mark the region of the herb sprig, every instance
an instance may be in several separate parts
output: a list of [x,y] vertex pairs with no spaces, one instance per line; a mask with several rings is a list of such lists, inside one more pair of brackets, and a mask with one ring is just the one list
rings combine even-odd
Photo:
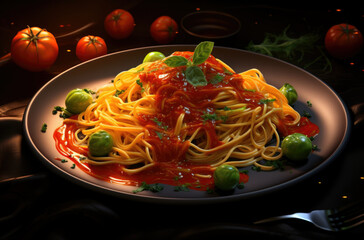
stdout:
[[202,70],[198,66],[207,60],[211,53],[214,45],[214,43],[210,41],[204,41],[197,45],[195,49],[192,57],[192,61],[190,61],[186,58],[182,56],[172,56],[167,58],[164,62],[167,66],[172,67],[187,66],[185,73],[187,82],[194,86],[206,86],[208,82],[207,81],[205,76]]
[[246,48],[248,50],[275,57],[279,58],[300,66],[306,69],[314,67],[314,66],[321,71],[326,72],[331,72],[332,68],[331,62],[322,49],[323,47],[318,44],[320,39],[320,35],[312,33],[305,34],[298,37],[292,37],[287,34],[289,26],[284,29],[282,33],[278,34],[267,33],[265,37],[261,43],[257,44],[250,42]]

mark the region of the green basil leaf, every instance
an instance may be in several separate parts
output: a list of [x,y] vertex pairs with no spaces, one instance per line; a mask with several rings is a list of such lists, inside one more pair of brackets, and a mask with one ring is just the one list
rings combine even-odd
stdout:
[[201,64],[207,60],[213,49],[214,43],[215,42],[208,41],[204,41],[197,45],[197,46],[194,51],[193,58],[193,63],[194,65],[198,65]]
[[212,84],[216,84],[221,82],[224,78],[224,76],[217,74],[210,80],[211,85]]
[[187,81],[194,86],[205,86],[207,85],[207,81],[203,72],[199,67],[195,66],[189,66],[188,68],[187,66],[186,73],[185,71]]
[[184,66],[187,65],[188,61],[185,57],[179,56],[170,56],[172,57],[168,57],[164,62],[167,66],[172,67]]

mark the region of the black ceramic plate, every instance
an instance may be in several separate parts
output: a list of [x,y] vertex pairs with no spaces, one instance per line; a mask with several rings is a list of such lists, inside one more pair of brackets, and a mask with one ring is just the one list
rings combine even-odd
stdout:
[[[164,190],[158,193],[153,193],[146,191],[136,194],[132,192],[136,187],[120,185],[99,180],[76,168],[71,168],[71,160],[67,163],[62,163],[54,158],[61,156],[56,149],[53,137],[54,130],[62,124],[62,119],[51,113],[54,106],[64,106],[64,100],[68,92],[75,88],[86,88],[95,89],[109,82],[120,72],[131,68],[141,63],[145,55],[151,51],[159,51],[167,55],[175,51],[192,51],[196,46],[186,45],[177,45],[173,46],[157,46],[134,49],[110,54],[78,65],[66,71],[54,78],[41,88],[31,101],[26,109],[23,120],[25,137],[40,159],[51,169],[65,177],[85,186],[126,198],[147,201],[184,202],[215,202],[248,198],[265,194],[287,187],[311,176],[331,162],[343,148],[347,141],[350,130],[350,123],[347,109],[336,93],[320,80],[307,72],[290,64],[270,57],[241,50],[221,47],[215,47],[212,54],[232,67],[237,73],[253,68],[258,68],[264,75],[267,81],[274,86],[279,87],[287,82],[295,86],[299,94],[299,98],[295,106],[296,110],[300,112],[307,111],[312,115],[312,121],[319,125],[321,132],[314,141],[320,149],[311,154],[306,164],[296,167],[288,167],[283,171],[259,172],[249,171],[250,180],[242,190],[238,189],[230,195],[209,194],[203,191],[175,192],[172,186],[165,186]],[[47,123],[48,129],[46,133],[41,132],[42,123]],[[312,102],[312,107],[307,107],[306,101]]]

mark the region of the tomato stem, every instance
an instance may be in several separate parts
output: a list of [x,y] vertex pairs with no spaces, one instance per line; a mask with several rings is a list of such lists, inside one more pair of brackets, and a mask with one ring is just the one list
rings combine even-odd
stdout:
[[122,17],[120,16],[124,13],[119,12],[121,13],[118,13],[112,16],[112,20],[116,22]]

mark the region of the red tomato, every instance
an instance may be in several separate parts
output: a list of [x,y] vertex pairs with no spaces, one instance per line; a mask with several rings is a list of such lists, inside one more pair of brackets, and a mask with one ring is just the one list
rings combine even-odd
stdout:
[[112,38],[119,39],[123,39],[129,37],[133,31],[135,24],[133,16],[127,11],[126,11],[122,9],[116,9],[106,16],[104,23],[104,27],[106,31]]
[[172,42],[176,36],[178,32],[178,26],[176,22],[171,17],[167,16],[162,16],[158,18],[151,24],[150,31],[152,38],[157,42],[161,44],[166,44]]
[[37,27],[31,27],[27,26],[29,27],[20,31],[16,35],[12,40],[11,47],[11,55],[12,59],[15,63],[21,67],[30,71],[41,71],[49,68],[56,60],[58,56],[58,45],[54,36],[49,32],[44,29]]
[[358,53],[359,53],[362,47],[363,43],[363,38],[360,32],[355,26],[347,24],[339,24],[331,27],[328,31],[325,37],[325,46],[328,52],[334,57],[340,59],[346,59],[352,57]]
[[76,53],[77,57],[82,61],[84,61],[100,56],[105,55],[107,52],[107,47],[105,42],[101,37],[88,35],[82,38],[78,41],[76,48]]

